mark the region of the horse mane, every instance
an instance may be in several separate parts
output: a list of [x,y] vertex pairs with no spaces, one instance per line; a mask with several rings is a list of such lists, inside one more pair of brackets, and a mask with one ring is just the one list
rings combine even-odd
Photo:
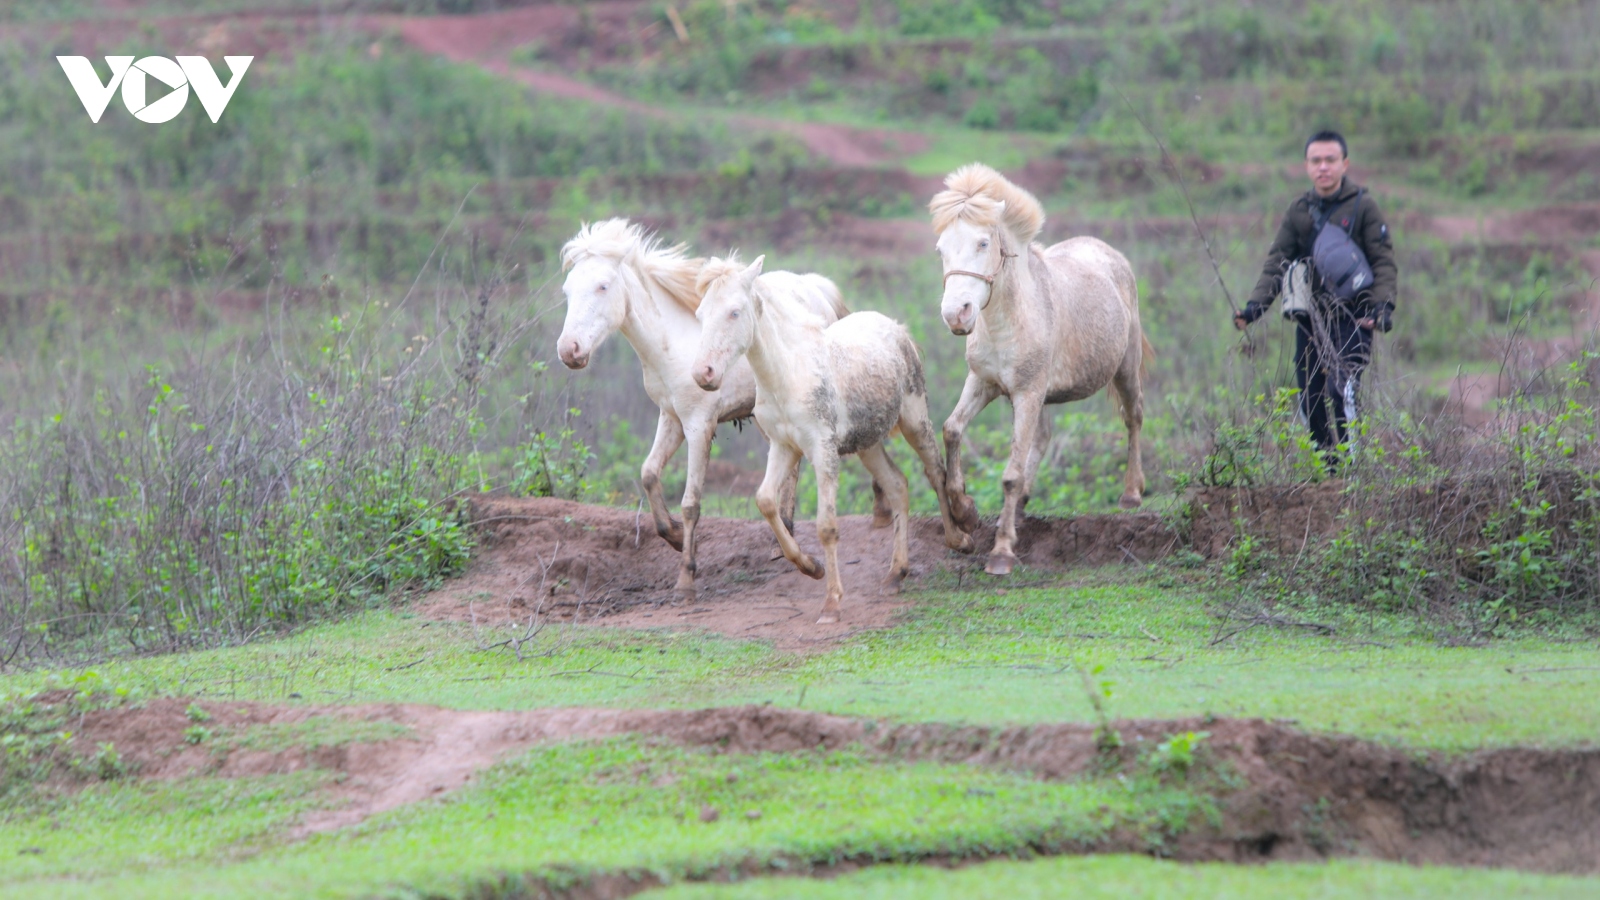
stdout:
[[1002,225],[1023,244],[1030,243],[1042,229],[1045,219],[1043,208],[1033,195],[1014,184],[992,168],[979,163],[971,163],[961,167],[946,177],[944,183],[947,189],[935,195],[929,205],[935,231],[941,233],[959,219],[981,228]]
[[699,270],[694,286],[698,296],[703,297],[710,293],[711,289],[727,278],[740,273],[747,267],[739,261],[737,251],[731,251],[726,258],[711,258],[704,261]]
[[690,312],[697,310],[703,293],[696,289],[696,279],[704,259],[688,257],[685,243],[664,248],[660,239],[649,233],[640,225],[623,218],[613,218],[583,225],[577,235],[565,244],[561,252],[563,272],[586,258],[597,257],[612,260],[620,265],[632,252],[634,265],[641,277],[654,282],[671,298]]

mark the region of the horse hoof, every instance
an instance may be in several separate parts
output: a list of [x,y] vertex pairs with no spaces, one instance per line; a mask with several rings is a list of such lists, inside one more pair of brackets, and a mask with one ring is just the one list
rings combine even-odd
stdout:
[[882,587],[886,593],[897,594],[900,592],[904,579],[909,575],[909,569],[893,573],[885,577],[882,583]]
[[872,523],[872,528],[876,529],[890,527],[893,523],[893,518],[892,513],[881,513],[875,512]]
[[1142,502],[1142,497],[1138,494],[1126,493],[1119,499],[1118,504],[1122,509],[1129,510],[1135,509],[1141,506]]
[[817,621],[818,625],[834,624],[838,623],[839,619],[837,614],[833,613],[824,612]]
[[1005,555],[990,555],[984,571],[991,576],[1006,576],[1011,574],[1016,560],[1014,556],[1007,554]]
[[814,579],[820,580],[825,576],[826,572],[825,567],[808,556],[802,556],[801,562],[796,563],[798,569],[804,574]]
[[955,535],[947,537],[946,544],[948,549],[963,553],[971,553],[975,548],[975,543],[969,534],[958,532]]

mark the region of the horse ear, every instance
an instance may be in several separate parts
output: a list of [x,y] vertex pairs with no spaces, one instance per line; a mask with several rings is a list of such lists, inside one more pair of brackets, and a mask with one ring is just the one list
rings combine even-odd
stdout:
[[747,286],[753,283],[756,278],[759,277],[762,272],[764,261],[764,255],[757,257],[746,269],[741,276],[744,282]]

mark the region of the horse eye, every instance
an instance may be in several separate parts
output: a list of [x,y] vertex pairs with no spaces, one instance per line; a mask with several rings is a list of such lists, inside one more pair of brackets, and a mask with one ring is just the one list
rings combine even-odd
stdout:
[[989,248],[989,240],[982,240],[979,244],[979,249],[982,250]]
[[599,284],[596,289],[598,293],[605,293],[609,287],[606,284]]
[[729,319],[732,320],[739,318],[740,313],[736,310],[729,312]]

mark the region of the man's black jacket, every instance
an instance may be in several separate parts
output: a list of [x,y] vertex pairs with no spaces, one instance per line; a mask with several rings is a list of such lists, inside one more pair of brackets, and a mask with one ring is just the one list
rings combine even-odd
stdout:
[[1311,255],[1317,233],[1313,213],[1333,210],[1334,216],[1326,226],[1350,229],[1352,239],[1365,254],[1373,274],[1373,287],[1357,298],[1358,315],[1371,315],[1381,308],[1393,309],[1397,282],[1397,271],[1389,230],[1370,192],[1361,193],[1360,204],[1350,202],[1361,190],[1347,178],[1333,196],[1321,199],[1312,190],[1294,201],[1287,211],[1262,269],[1262,273],[1242,315],[1248,322],[1260,318],[1278,295],[1283,271],[1288,264]]

